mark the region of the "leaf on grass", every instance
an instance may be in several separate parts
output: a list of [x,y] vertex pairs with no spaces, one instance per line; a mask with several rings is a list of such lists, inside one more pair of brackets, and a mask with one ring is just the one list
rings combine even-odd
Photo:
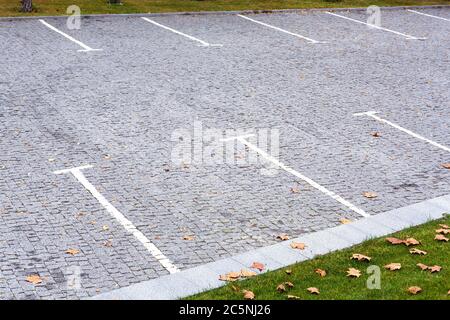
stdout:
[[257,273],[253,271],[245,269],[242,269],[240,273],[242,277],[248,278],[257,275]]
[[431,273],[438,272],[440,272],[442,268],[441,266],[435,265],[433,266],[432,266],[428,268]]
[[425,255],[428,253],[425,251],[414,248],[412,249],[411,249],[408,251],[412,254]]
[[290,244],[291,248],[295,249],[304,250],[306,246],[304,243],[297,242],[293,242]]
[[446,163],[442,164],[442,167],[446,169],[450,169],[450,163]]
[[434,231],[437,233],[440,233],[445,235],[450,233],[450,229],[441,228]]
[[315,270],[315,274],[316,273],[320,275],[320,277],[325,277],[327,274],[325,270],[319,268]]
[[439,224],[439,226],[445,229],[450,229],[450,227],[447,225],[443,224]]
[[388,242],[394,245],[403,244],[404,242],[405,241],[394,237],[387,237],[389,238],[384,239]]
[[241,291],[239,287],[237,286],[232,285],[231,288],[234,292],[240,292]]
[[366,191],[368,192],[363,192],[363,196],[370,199],[375,198],[378,196],[375,192],[374,192]]
[[353,268],[349,268],[347,271],[347,276],[351,277],[355,277],[358,278],[362,275],[361,274],[360,270]]
[[413,238],[407,238],[404,242],[406,246],[415,245],[419,245],[420,243],[419,241]]
[[415,295],[423,290],[419,287],[417,286],[413,286],[408,288],[408,292],[414,295]]
[[286,292],[286,288],[284,284],[279,284],[276,288],[277,291],[281,293]]
[[34,275],[30,275],[26,277],[26,281],[36,285],[37,284],[42,283],[42,280],[40,276],[35,274]]
[[424,270],[427,270],[429,267],[426,265],[421,263],[417,263],[419,264],[415,264],[423,271]]
[[320,294],[320,292],[318,288],[314,287],[310,287],[306,289],[308,290],[306,291],[308,291],[312,294],[318,294],[316,295]]
[[294,287],[294,284],[290,282],[286,282],[283,284],[287,287],[292,288]]
[[448,238],[441,234],[437,234],[434,239],[438,241],[443,241],[448,242],[449,240]]
[[341,224],[348,224],[352,222],[352,221],[346,218],[342,218],[339,220]]
[[[293,295],[287,295],[287,299],[290,300],[299,300],[300,298],[300,297]],[[450,295],[450,291],[449,289],[449,293]]]
[[71,248],[69,249],[68,249],[64,252],[71,255],[75,255],[79,253],[80,253],[80,251],[76,249]]
[[259,262],[253,262],[251,266],[249,267],[251,268],[259,270],[260,272],[264,270],[265,267],[264,264],[263,264]]
[[391,263],[384,266],[384,267],[389,270],[393,271],[401,269],[401,263]]
[[289,236],[286,234],[285,233],[277,235],[276,239],[278,239],[284,241],[289,240]]
[[248,290],[244,290],[242,291],[244,295],[243,294],[244,299],[251,300],[253,300],[255,297],[254,293],[252,291]]
[[371,259],[372,258],[358,253],[352,255],[351,259],[361,261],[370,261]]
[[288,269],[284,271],[286,272],[285,273],[289,275],[293,274],[292,273],[292,270]]

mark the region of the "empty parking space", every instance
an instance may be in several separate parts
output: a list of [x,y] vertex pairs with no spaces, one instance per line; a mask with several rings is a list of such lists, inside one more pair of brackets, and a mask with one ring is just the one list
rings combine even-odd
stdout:
[[[446,21],[404,10],[381,11],[381,29],[322,12],[295,14],[268,14],[82,18],[80,30],[68,30],[63,18],[0,21],[0,48],[7,53],[0,94],[0,150],[0,247],[0,269],[7,279],[0,283],[0,293],[6,297],[83,297],[146,280],[277,242],[276,236],[284,232],[293,237],[338,225],[343,218],[354,220],[450,193],[450,171],[441,165],[450,161],[448,54],[450,50]],[[198,158],[198,152],[213,145],[207,136],[208,128],[231,133],[220,137],[235,144],[222,155],[220,147]],[[79,291],[67,289],[64,282],[71,266],[81,266],[82,282]],[[268,148],[258,138],[258,130],[277,131],[279,145]],[[35,290],[23,278],[30,273],[37,273],[49,279],[45,288]],[[335,13],[365,23],[366,12],[339,12]],[[448,9],[422,10],[424,13],[449,18]],[[190,155],[180,163],[174,161],[174,150],[183,150]],[[77,247],[81,253],[72,256],[64,251]],[[364,197],[363,192],[377,193],[375,198]],[[354,116],[374,109],[379,113]],[[59,171],[89,165],[81,170]]]

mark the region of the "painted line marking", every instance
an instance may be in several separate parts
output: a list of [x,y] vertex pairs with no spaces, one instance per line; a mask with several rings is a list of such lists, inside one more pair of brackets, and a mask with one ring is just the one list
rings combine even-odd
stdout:
[[375,111],[366,111],[368,112],[356,113],[355,112],[354,116],[368,116],[380,122],[382,122],[391,126],[414,137],[418,139],[426,142],[445,151],[450,152],[450,148],[446,146],[440,144],[436,142],[426,138],[409,130],[398,125],[394,123],[380,117],[375,114],[379,113]]
[[48,23],[44,20],[43,19],[39,19],[40,22],[50,29],[60,34],[66,38],[77,44],[83,48],[77,51],[81,52],[100,51],[104,50],[102,49],[94,49],[79,41],[75,39],[69,35],[61,31]]
[[289,167],[278,160],[261,149],[246,140],[246,138],[254,136],[252,133],[244,135],[222,139],[224,141],[237,140],[262,156],[262,157],[271,162],[280,168],[302,180],[318,190],[342,204],[357,213],[364,217],[371,217],[371,215],[360,209],[348,201],[342,198],[342,197],[327,189],[313,180],[307,177],[295,170]]
[[101,194],[98,191],[87,179],[82,172],[83,169],[93,168],[92,164],[83,166],[55,171],[54,174],[62,174],[69,173],[73,175],[98,201],[121,225],[139,241],[143,244],[143,245],[160,264],[170,273],[174,273],[179,272],[179,269],[165,256],[162,253],[146,236],[134,226],[130,220],[129,220],[120,212]]
[[444,20],[445,21],[449,21],[450,23],[450,19],[445,18],[424,13],[413,10],[407,9],[407,11],[421,15],[422,15],[435,18],[438,19]]
[[389,29],[379,26],[354,19],[341,15],[334,13],[326,11],[325,13],[331,15],[342,18],[347,20],[366,25],[373,28],[386,31],[389,32],[405,37],[410,40],[424,40],[427,38],[421,38],[402,33]]
[[315,40],[301,35],[299,34],[288,31],[275,26],[270,25],[257,20],[255,20],[246,16],[239,14],[237,14],[237,16],[253,22],[259,24],[276,30],[293,36],[309,41],[309,42],[317,44],[318,43],[325,43],[327,42],[319,41]]
[[220,47],[224,45],[220,44],[211,44],[207,42],[184,33],[156,22],[150,19],[145,17],[140,17],[144,20],[162,28],[185,37],[189,39],[200,43],[200,46],[209,47]]

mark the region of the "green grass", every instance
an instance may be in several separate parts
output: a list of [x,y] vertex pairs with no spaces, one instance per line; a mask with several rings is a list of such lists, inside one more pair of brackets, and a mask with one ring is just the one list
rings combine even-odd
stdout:
[[83,14],[120,13],[144,13],[151,12],[155,13],[164,12],[197,11],[245,10],[263,10],[305,8],[344,7],[366,7],[370,5],[388,6],[409,5],[421,5],[450,4],[450,0],[341,0],[231,0],[123,0],[123,5],[109,5],[107,0],[33,0],[35,10],[31,13],[26,14],[19,12],[20,0],[0,0],[0,16],[46,15],[64,15],[68,6],[74,4],[79,6]]
[[[434,241],[435,231],[440,223],[450,225],[450,218],[448,214],[445,218],[405,230],[394,235],[400,239],[412,237],[420,241],[420,245],[414,247],[428,252],[426,256],[413,255],[409,253],[410,248],[403,245],[392,245],[385,241],[385,237],[374,239],[348,249],[332,253],[278,270],[265,273],[249,279],[230,283],[223,287],[202,293],[188,298],[201,300],[208,299],[216,300],[243,299],[242,289],[254,291],[255,298],[260,300],[271,299],[286,299],[288,294],[297,296],[304,299],[450,299],[447,293],[450,289],[450,242]],[[367,289],[366,282],[369,276],[366,272],[368,265],[378,265],[381,269],[381,289]],[[419,262],[428,265],[438,265],[442,267],[441,271],[433,274],[428,271],[422,271],[415,265]],[[277,285],[287,281],[292,282],[295,286],[284,294],[276,291]],[[360,262],[349,259],[353,253],[359,253],[372,257],[371,262]],[[362,272],[361,278],[350,278],[346,276],[346,270],[351,267],[358,269]],[[402,269],[395,271],[388,271],[383,266],[393,262],[401,263]],[[406,291],[411,286],[419,286],[424,290],[416,295],[412,295]],[[317,287],[320,291],[320,295],[313,295],[306,291],[307,287]],[[322,278],[313,271],[318,268],[326,270],[328,274]],[[286,274],[287,269],[293,270],[290,275]]]

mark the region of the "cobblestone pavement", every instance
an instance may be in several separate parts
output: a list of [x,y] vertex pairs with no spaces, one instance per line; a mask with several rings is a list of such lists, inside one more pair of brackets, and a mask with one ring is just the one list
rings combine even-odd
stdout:
[[[338,225],[341,218],[359,219],[360,215],[288,172],[280,170],[274,175],[262,175],[261,165],[245,162],[247,150],[242,146],[232,154],[233,163],[175,165],[171,155],[178,142],[171,137],[182,128],[192,132],[195,122],[206,128],[248,130],[260,128],[279,129],[279,160],[372,215],[450,193],[450,171],[440,166],[450,161],[450,153],[369,117],[354,117],[353,113],[377,110],[379,116],[445,146],[450,146],[450,57],[450,22],[402,10],[382,11],[381,22],[383,27],[418,37],[428,37],[425,41],[415,40],[320,12],[252,15],[248,17],[327,43],[316,44],[233,15],[150,17],[154,21],[220,47],[202,47],[195,41],[135,17],[83,17],[81,30],[67,30],[65,18],[45,18],[46,22],[87,45],[104,51],[78,52],[78,45],[46,27],[36,19],[0,21],[0,50],[2,54],[0,88],[0,299],[79,299],[169,273],[71,174],[55,175],[52,171],[89,164],[95,166],[82,172],[104,197],[128,219],[181,270],[276,242],[276,234],[287,233],[293,237]],[[419,10],[426,13],[450,19],[450,8]],[[367,20],[366,12],[337,12],[344,16],[363,21]],[[66,282],[81,272],[81,288],[71,289]],[[26,282],[26,276],[37,273],[44,281],[37,285]],[[378,197],[370,200],[361,194],[366,191],[376,192]],[[81,251],[75,255],[64,253],[70,247]],[[189,234],[194,240],[182,240]]]

